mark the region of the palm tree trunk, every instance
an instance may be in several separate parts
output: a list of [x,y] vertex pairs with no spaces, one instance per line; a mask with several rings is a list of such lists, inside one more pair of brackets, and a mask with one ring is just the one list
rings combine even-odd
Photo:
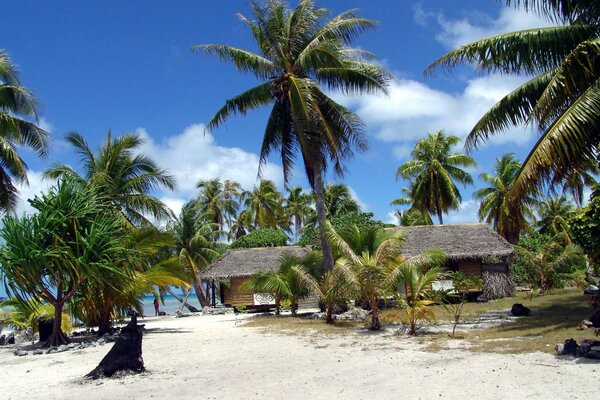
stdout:
[[442,212],[440,208],[439,207],[435,207],[437,208],[437,212],[438,220],[440,225],[443,225],[443,221]]
[[191,312],[198,312],[201,310],[199,310],[185,301],[179,296],[174,292],[172,291],[170,287],[165,287],[165,291],[171,295],[177,300],[181,303]]
[[379,317],[378,303],[378,299],[376,296],[372,296],[370,300],[371,314],[371,324],[369,328],[371,330],[380,330],[381,328],[381,323]]
[[210,301],[210,300],[207,295],[204,294],[202,286],[202,282],[200,282],[196,279],[192,279],[192,283],[194,287],[194,290],[198,299],[198,300],[202,307],[206,307],[211,306]]
[[334,320],[333,319],[333,310],[334,304],[332,303],[333,304],[329,304],[326,309],[326,323],[329,324],[333,324]]
[[326,271],[333,269],[334,262],[332,252],[325,229],[326,221],[326,213],[324,195],[324,189],[322,177],[322,172],[318,171],[315,175],[315,186],[314,190],[315,194],[315,202],[317,213],[319,229],[319,233],[323,255],[324,266]]

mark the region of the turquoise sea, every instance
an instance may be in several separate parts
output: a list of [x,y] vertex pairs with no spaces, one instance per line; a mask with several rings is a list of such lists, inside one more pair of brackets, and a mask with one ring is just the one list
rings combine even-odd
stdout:
[[[174,315],[181,305],[181,304],[174,296],[170,295],[163,296],[164,304],[160,302],[160,311],[163,311],[167,313],[167,315]],[[150,295],[151,296],[145,296],[143,300],[144,315],[149,316],[154,316],[155,314],[153,302],[154,302],[154,296]],[[200,310],[202,308],[195,294],[192,293],[187,300],[188,303],[193,306]],[[183,312],[188,312],[188,310],[184,307]]]

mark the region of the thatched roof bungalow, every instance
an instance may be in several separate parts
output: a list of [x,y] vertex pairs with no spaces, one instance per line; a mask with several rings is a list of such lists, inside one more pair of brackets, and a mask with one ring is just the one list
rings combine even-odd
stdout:
[[248,308],[256,308],[263,303],[267,306],[269,300],[259,294],[240,291],[240,285],[256,272],[278,269],[280,260],[284,253],[299,257],[303,257],[310,252],[310,248],[295,246],[287,246],[285,247],[245,248],[237,249],[228,249],[221,257],[200,274],[201,280],[215,285],[219,293],[221,303],[230,306],[244,305]]
[[508,267],[514,254],[513,246],[485,224],[462,224],[460,225],[441,225],[404,227],[398,228],[403,234],[405,238],[402,248],[402,255],[409,257],[417,255],[431,249],[438,249],[444,251],[448,257],[448,268],[454,271],[459,271],[467,275],[479,275],[483,277],[485,282],[483,290],[488,298],[495,298],[512,295],[514,290],[510,280]]

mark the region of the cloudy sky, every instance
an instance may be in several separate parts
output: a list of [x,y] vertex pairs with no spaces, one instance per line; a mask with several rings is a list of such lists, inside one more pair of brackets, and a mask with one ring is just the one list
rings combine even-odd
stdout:
[[[206,135],[203,126],[224,101],[257,83],[253,77],[239,73],[231,66],[190,50],[193,44],[222,43],[255,50],[248,30],[236,17],[237,12],[250,16],[248,1],[191,1],[166,2],[134,1],[74,2],[70,1],[41,2],[23,1],[4,8],[1,48],[5,49],[19,67],[24,85],[35,92],[41,104],[42,125],[53,134],[53,146],[48,160],[39,160],[26,150],[23,154],[30,167],[30,186],[22,188],[22,198],[29,198],[53,183],[41,180],[41,171],[58,160],[78,168],[77,160],[63,139],[66,132],[79,131],[94,148],[105,138],[108,130],[114,135],[136,132],[146,139],[142,150],[177,177],[178,191],[155,193],[177,212],[183,203],[196,195],[195,185],[198,180],[217,177],[237,180],[247,189],[256,183],[259,150],[268,110],[233,118],[223,127]],[[355,46],[372,51],[395,77],[387,96],[333,97],[354,109],[366,123],[371,150],[348,161],[344,178],[329,176],[327,180],[347,183],[361,204],[378,218],[389,221],[393,210],[389,205],[407,183],[395,179],[396,168],[409,158],[415,141],[427,133],[439,130],[464,138],[481,115],[493,104],[526,78],[480,75],[466,66],[449,73],[438,71],[434,76],[425,78],[423,72],[429,64],[449,50],[482,37],[509,31],[549,25],[535,15],[504,7],[496,0],[377,0],[320,1],[335,14],[350,8],[358,8],[360,15],[380,21],[378,29],[362,36]],[[522,160],[536,136],[529,128],[522,128],[497,136],[485,146],[472,154],[480,166],[470,171],[475,178],[482,172],[491,171],[495,158],[506,152],[515,152]],[[461,189],[463,200],[460,209],[447,217],[448,223],[476,222],[477,203],[471,196],[476,186]],[[283,191],[281,167],[275,156],[263,171],[263,176],[276,182]],[[292,180],[291,185],[309,186],[299,167]],[[24,201],[19,209],[26,211],[28,204]]]

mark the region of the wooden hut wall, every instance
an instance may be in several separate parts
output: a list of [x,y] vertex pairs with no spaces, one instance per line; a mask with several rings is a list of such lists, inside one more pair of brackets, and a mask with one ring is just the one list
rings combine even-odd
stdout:
[[466,276],[471,276],[475,275],[480,276],[482,275],[481,260],[470,259],[472,260],[463,260],[458,262],[458,271],[462,273]]
[[249,278],[247,277],[232,277],[231,280],[230,286],[225,288],[225,305],[244,305],[248,306],[254,304],[254,298],[252,292],[244,292],[240,290],[240,286]]

